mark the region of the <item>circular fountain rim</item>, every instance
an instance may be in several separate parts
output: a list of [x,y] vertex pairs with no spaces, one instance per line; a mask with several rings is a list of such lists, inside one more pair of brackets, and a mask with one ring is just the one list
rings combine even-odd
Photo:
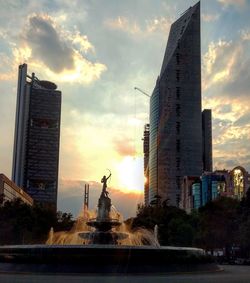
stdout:
[[1,250],[22,249],[40,248],[47,249],[73,249],[75,248],[80,249],[84,249],[88,248],[92,249],[130,249],[137,250],[135,249],[144,250],[142,249],[149,250],[164,250],[179,251],[183,251],[196,252],[201,254],[205,254],[204,250],[200,248],[187,247],[165,246],[157,246],[145,245],[141,246],[127,245],[115,245],[107,244],[88,244],[84,245],[78,244],[63,245],[55,244],[50,245],[46,244],[32,244],[28,245],[4,245],[0,246],[0,253],[2,251]]
[[161,273],[203,271],[214,271],[217,267],[205,253],[203,249],[166,246],[162,247],[144,246],[126,246],[105,244],[100,245],[93,244],[89,245],[18,245],[0,246],[0,272],[8,272],[13,273],[18,272],[41,273],[61,273],[63,269],[67,273],[137,273]]

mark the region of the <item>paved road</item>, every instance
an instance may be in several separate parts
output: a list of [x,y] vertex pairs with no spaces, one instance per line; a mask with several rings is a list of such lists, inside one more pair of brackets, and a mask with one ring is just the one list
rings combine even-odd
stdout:
[[216,282],[223,283],[250,283],[250,266],[221,266],[225,270],[221,272],[211,273],[196,274],[170,275],[139,275],[133,276],[123,275],[119,276],[95,275],[44,275],[22,274],[0,274],[0,283],[52,283],[65,283],[63,282],[72,283],[78,283],[82,282],[87,283],[112,283],[116,282],[123,283],[130,283],[134,282],[139,283],[171,283],[212,283]]

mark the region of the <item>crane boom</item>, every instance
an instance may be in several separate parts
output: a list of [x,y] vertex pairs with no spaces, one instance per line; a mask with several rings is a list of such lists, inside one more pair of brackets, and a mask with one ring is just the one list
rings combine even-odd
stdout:
[[150,97],[150,95],[149,94],[145,92],[141,89],[137,87],[134,87],[135,90],[137,90],[142,93],[148,97]]

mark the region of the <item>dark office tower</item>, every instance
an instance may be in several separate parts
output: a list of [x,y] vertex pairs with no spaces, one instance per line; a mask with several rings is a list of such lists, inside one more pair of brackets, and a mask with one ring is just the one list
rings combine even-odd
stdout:
[[211,109],[204,109],[202,113],[202,128],[203,148],[203,171],[211,172],[213,171],[212,160],[212,118]]
[[149,205],[149,170],[148,166],[149,160],[149,124],[145,124],[144,129],[143,143],[144,159],[144,175],[145,179],[144,186],[144,201],[145,205]]
[[201,64],[200,41],[200,2],[187,10],[176,22],[172,24],[162,66],[160,75],[158,79],[150,101],[150,145],[149,168],[149,201],[161,198],[161,200],[169,199],[169,204],[178,206],[180,201],[181,189],[181,184],[184,176],[200,176],[202,172],[202,132],[201,109]]
[[12,179],[17,185],[25,189],[26,192],[31,195],[34,200],[56,210],[57,198],[58,176],[59,147],[60,131],[61,92],[55,89],[58,87],[53,83],[48,81],[41,81],[36,78],[34,72],[31,76],[27,75],[27,64],[19,65],[19,70],[17,94],[16,119],[13,158]]

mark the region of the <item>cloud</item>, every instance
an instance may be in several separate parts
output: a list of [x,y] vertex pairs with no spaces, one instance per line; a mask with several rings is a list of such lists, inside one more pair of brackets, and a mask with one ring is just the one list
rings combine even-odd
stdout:
[[233,5],[234,6],[238,7],[242,7],[246,5],[246,0],[218,0],[219,4],[220,3],[226,7]]
[[247,113],[242,116],[236,121],[235,121],[234,125],[237,126],[242,126],[249,125],[250,123],[250,114],[249,112]]
[[26,62],[33,71],[36,71],[36,74],[48,77],[52,80],[59,82],[76,82],[86,84],[88,84],[100,78],[101,74],[108,69],[104,64],[97,62],[92,62],[85,57],[90,53],[95,56],[95,51],[94,47],[89,41],[87,36],[80,33],[76,28],[72,31],[64,29],[57,25],[53,18],[49,16],[41,14],[39,15],[36,14],[28,17],[28,21],[26,26],[21,33],[21,40],[20,44],[16,44],[12,49],[14,59],[14,65]]
[[250,38],[250,33],[246,30],[242,30],[240,33],[241,37],[234,41],[230,41],[220,40],[216,42],[211,42],[208,47],[208,51],[204,54],[203,59],[203,90],[205,91],[210,90],[210,92],[216,92],[217,96],[219,91],[221,95],[234,98],[235,94],[242,97],[249,97],[249,89],[250,71],[249,67],[250,61],[248,50],[249,48],[248,41]]
[[130,138],[124,137],[126,136],[122,136],[118,138],[116,137],[113,142],[114,144],[115,149],[121,157],[122,156],[134,156],[136,152],[134,143],[132,139]]
[[231,81],[229,81],[227,85],[225,85],[224,91],[228,94],[234,96],[237,92],[237,96],[241,96],[249,97],[250,89],[249,90],[250,74],[250,67],[249,69],[250,63],[250,57],[249,59],[242,57],[244,56],[241,57],[245,59],[243,60],[237,61],[237,66],[234,67],[231,72],[232,76]]
[[227,121],[231,123],[233,123],[236,121],[243,115],[249,111],[249,107],[245,100],[238,99],[237,97],[231,98],[217,95],[216,97],[209,98],[205,98],[203,102],[205,108],[209,108],[212,109],[213,113],[213,117],[214,119],[218,119],[220,121]]
[[239,46],[235,46],[231,41],[228,42],[224,40],[220,40],[217,42],[211,42],[208,47],[208,51],[205,54],[203,58],[203,86],[205,90],[209,88],[214,85],[222,83],[224,84],[231,79],[231,73],[233,68],[237,62],[241,49]]
[[173,21],[173,19],[172,18],[158,17],[154,17],[156,18],[147,21],[147,24],[146,29],[148,33],[152,33],[156,32],[165,33],[169,32],[170,27]]
[[226,168],[229,169],[237,165],[241,165],[247,168],[250,168],[250,162],[245,157],[249,155],[250,145],[247,141],[250,139],[250,118],[249,114],[250,108],[249,97],[240,98],[235,94],[232,96],[221,96],[217,94],[215,97],[207,97],[203,100],[206,108],[212,108],[212,115],[213,119],[212,123],[213,129],[213,149],[214,167],[218,169]]
[[59,73],[66,69],[71,70],[74,68],[74,50],[68,47],[66,43],[60,36],[53,25],[53,23],[50,18],[36,15],[29,18],[29,24],[26,30],[24,35],[24,39],[28,45],[32,50],[32,56],[35,58],[40,60],[54,72]]
[[244,41],[249,41],[250,39],[250,30],[242,30],[240,31],[241,37],[241,39]]
[[0,81],[6,81],[11,80],[15,78],[15,74],[12,69],[12,62],[10,57],[3,53],[0,53],[0,63],[1,61],[0,70]]
[[143,26],[138,24],[137,22],[123,16],[119,16],[116,18],[111,19],[107,19],[104,21],[104,25],[109,28],[115,30],[119,30],[135,36],[147,36],[154,33],[158,32],[162,33],[163,32],[168,32],[170,28],[171,24],[171,19],[169,18],[161,17],[157,17],[145,21]]
[[216,14],[206,14],[202,13],[201,18],[202,16],[202,20],[205,22],[210,22],[208,23],[213,22],[214,22],[218,20],[220,16],[221,15],[214,13]]
[[141,32],[141,30],[137,23],[135,22],[130,22],[128,18],[120,16],[116,17],[118,18],[113,19],[109,19],[105,20],[104,25],[110,28],[110,29],[119,30],[133,34],[136,34]]

